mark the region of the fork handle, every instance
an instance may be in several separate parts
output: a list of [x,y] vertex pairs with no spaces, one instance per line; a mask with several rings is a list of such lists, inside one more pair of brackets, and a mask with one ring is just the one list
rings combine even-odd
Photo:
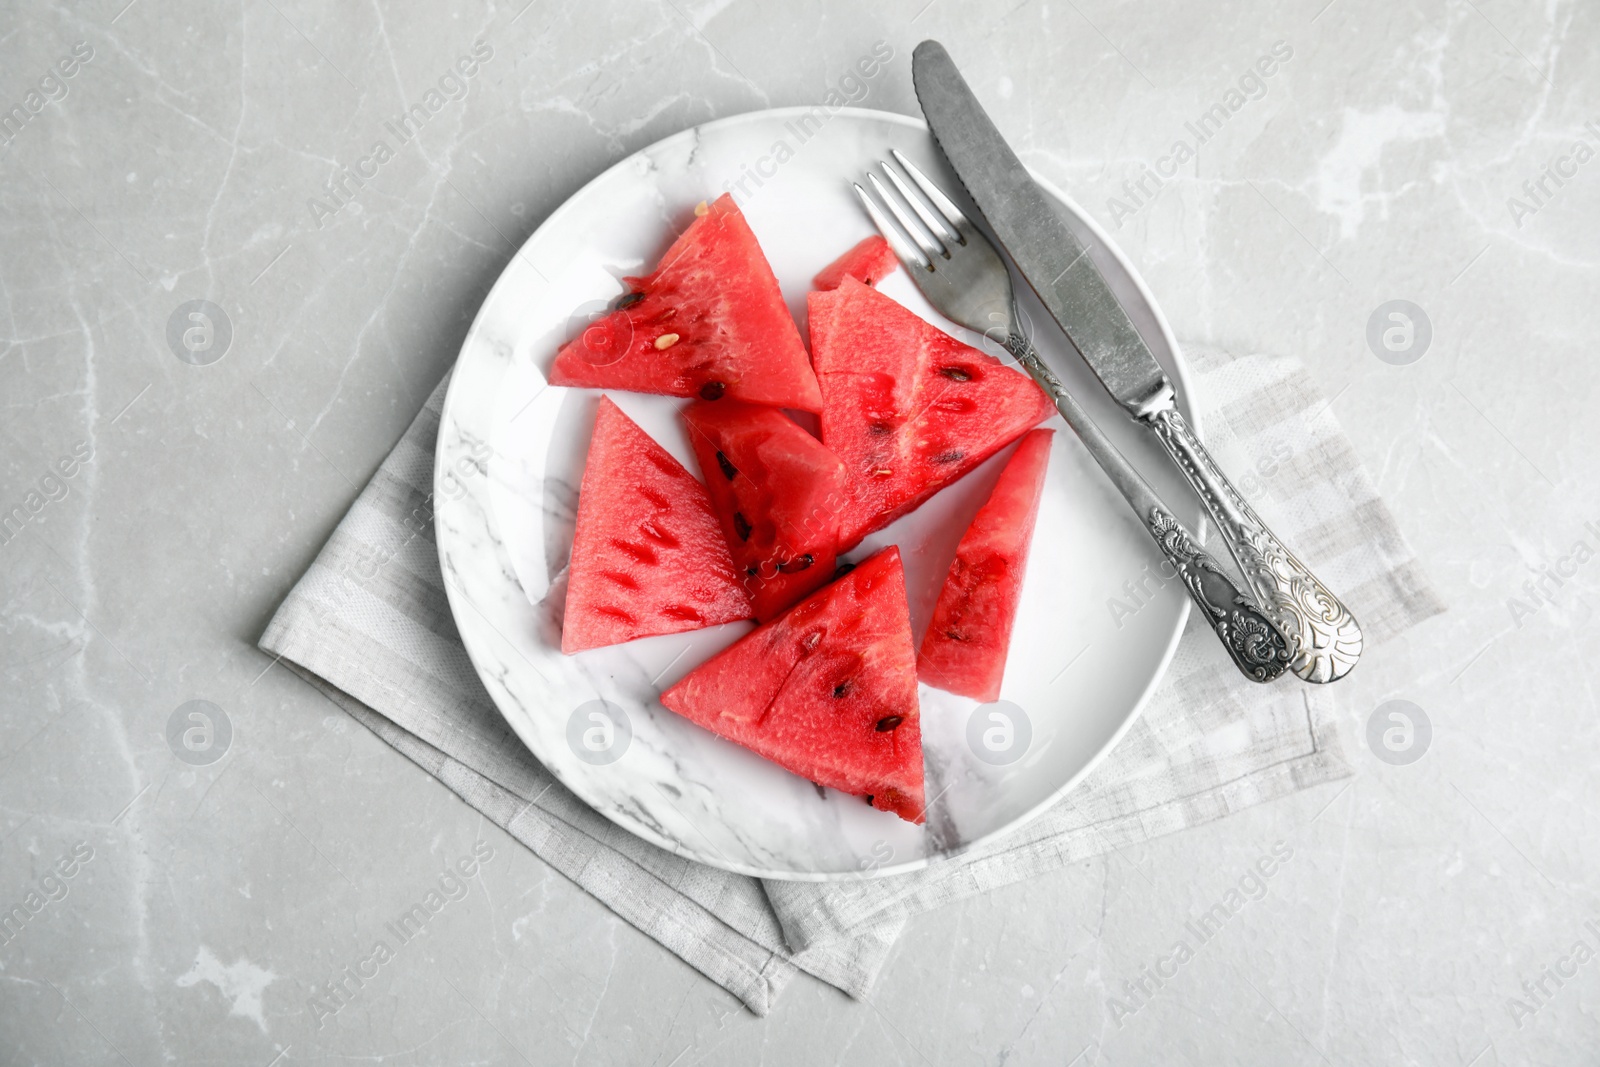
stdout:
[[1170,403],[1142,417],[1200,497],[1216,524],[1220,535],[1262,605],[1291,641],[1293,652],[1292,672],[1305,681],[1323,683],[1336,680],[1351,672],[1365,644],[1361,629],[1347,607],[1275,536],[1221,470],[1181,414]]
[[1023,336],[1011,334],[1004,345],[1053,400],[1060,414],[1134,510],[1164,557],[1163,576],[1178,578],[1238,669],[1256,682],[1272,681],[1289,668],[1292,658],[1290,643],[1284,633],[1228,575],[1161,501],[1153,489],[1122,455],[1044,363]]

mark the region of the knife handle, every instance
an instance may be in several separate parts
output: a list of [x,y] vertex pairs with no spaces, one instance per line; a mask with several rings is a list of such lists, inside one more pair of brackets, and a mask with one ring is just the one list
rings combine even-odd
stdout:
[[1260,608],[1252,597],[1240,588],[1168,510],[1157,495],[1038,356],[1024,335],[1012,330],[1004,345],[1054,401],[1058,411],[1143,523],[1165,558],[1162,575],[1178,578],[1238,669],[1253,681],[1268,682],[1282,675],[1291,663],[1290,640]]
[[1335,681],[1353,670],[1365,643],[1359,625],[1344,604],[1299,561],[1268,528],[1218,466],[1176,407],[1165,406],[1143,417],[1206,506],[1228,548],[1265,611],[1291,642],[1292,672],[1305,681],[1320,683]]

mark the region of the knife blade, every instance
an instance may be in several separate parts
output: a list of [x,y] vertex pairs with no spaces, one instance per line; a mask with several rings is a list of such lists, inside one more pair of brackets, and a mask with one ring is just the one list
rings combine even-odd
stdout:
[[1173,385],[1121,305],[1088,248],[1067,225],[991,121],[944,47],[935,41],[923,41],[913,52],[913,84],[933,137],[1005,252],[1072,344],[1112,396],[1144,427],[1152,432],[1201,500],[1263,609],[1292,643],[1292,671],[1307,682],[1329,682],[1345,676],[1356,664],[1365,643],[1359,625],[1346,607],[1275,536],[1218,466],[1176,407]]
[[913,53],[913,84],[933,135],[969,194],[1026,281],[1112,396],[1137,417],[1173,399],[1174,387],[1095,264],[1090,251],[1064,221],[978,103],[947,52],[938,42],[924,41]]

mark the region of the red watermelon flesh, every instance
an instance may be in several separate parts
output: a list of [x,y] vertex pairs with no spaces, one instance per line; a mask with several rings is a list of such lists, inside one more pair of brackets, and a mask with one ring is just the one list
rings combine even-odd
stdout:
[[713,400],[724,396],[756,403],[818,412],[821,398],[806,352],[773,273],[743,215],[727,194],[710,205],[673,244],[652,274],[624,279],[630,290],[613,311],[593,323],[559,351],[550,372],[553,385],[607,388]]
[[1053,430],[1036,429],[1025,435],[1004,469],[990,495],[962,537],[921,646],[917,668],[922,682],[987,703],[998,699],[1050,452]]
[[834,290],[848,277],[873,287],[896,268],[898,260],[888,242],[880,235],[874,234],[858,243],[831,263],[815,276],[813,283],[815,290]]
[[756,619],[768,620],[827,582],[834,575],[839,508],[844,498],[844,467],[832,452],[778,409],[725,400],[695,402],[685,412],[691,443],[735,566],[750,591]]
[[821,438],[846,465],[852,495],[839,519],[841,552],[917,506],[1055,411],[1052,403],[1029,377],[940,331],[887,296],[850,278],[833,291],[809,294],[809,316],[814,364],[824,400],[821,422]]
[[601,399],[581,487],[564,616],[561,650],[567,654],[647,636],[688,631],[751,617],[750,600],[734,568],[705,489],[684,467],[607,398]]
[[914,658],[899,550],[892,545],[698,667],[660,697],[665,706],[716,734],[741,745],[818,784],[869,798],[873,806],[919,824],[924,820],[923,764]]

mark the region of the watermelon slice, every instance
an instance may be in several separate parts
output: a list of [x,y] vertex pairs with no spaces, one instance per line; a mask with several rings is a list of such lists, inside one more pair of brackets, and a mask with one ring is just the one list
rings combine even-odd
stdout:
[[839,509],[844,499],[844,467],[830,450],[778,409],[725,400],[693,403],[685,412],[692,446],[736,569],[751,593],[755,618],[767,621],[831,579],[835,568]]
[[873,287],[896,268],[898,260],[888,242],[880,235],[874,234],[858,243],[831,263],[815,276],[813,283],[814,289],[826,291],[837,288],[847,276],[865,284]]
[[561,651],[567,654],[647,636],[687,631],[751,617],[749,598],[732,563],[705,490],[684,467],[607,398],[601,399],[581,487],[565,604]]
[[924,818],[923,766],[914,658],[899,550],[892,545],[706,662],[661,695],[664,706],[818,784],[867,797],[873,806],[920,824]]
[[957,479],[1053,412],[1053,404],[1029,377],[952,338],[880,292],[847,277],[836,290],[809,294],[809,318],[814,361],[824,400],[821,422],[821,438],[845,464],[852,494],[840,517],[840,552],[854,546],[861,538],[915,508],[940,488]]
[[991,494],[962,537],[921,646],[917,669],[922,682],[987,703],[998,699],[1053,437],[1052,430],[1036,429],[1025,435],[1001,474]]
[[558,352],[548,378],[553,385],[608,388],[714,400],[723,396],[769,405],[818,412],[821,399],[809,360],[775,277],[745,219],[729,195],[723,195],[698,217],[668,250],[653,274],[623,279],[630,289],[612,312],[593,323]]

